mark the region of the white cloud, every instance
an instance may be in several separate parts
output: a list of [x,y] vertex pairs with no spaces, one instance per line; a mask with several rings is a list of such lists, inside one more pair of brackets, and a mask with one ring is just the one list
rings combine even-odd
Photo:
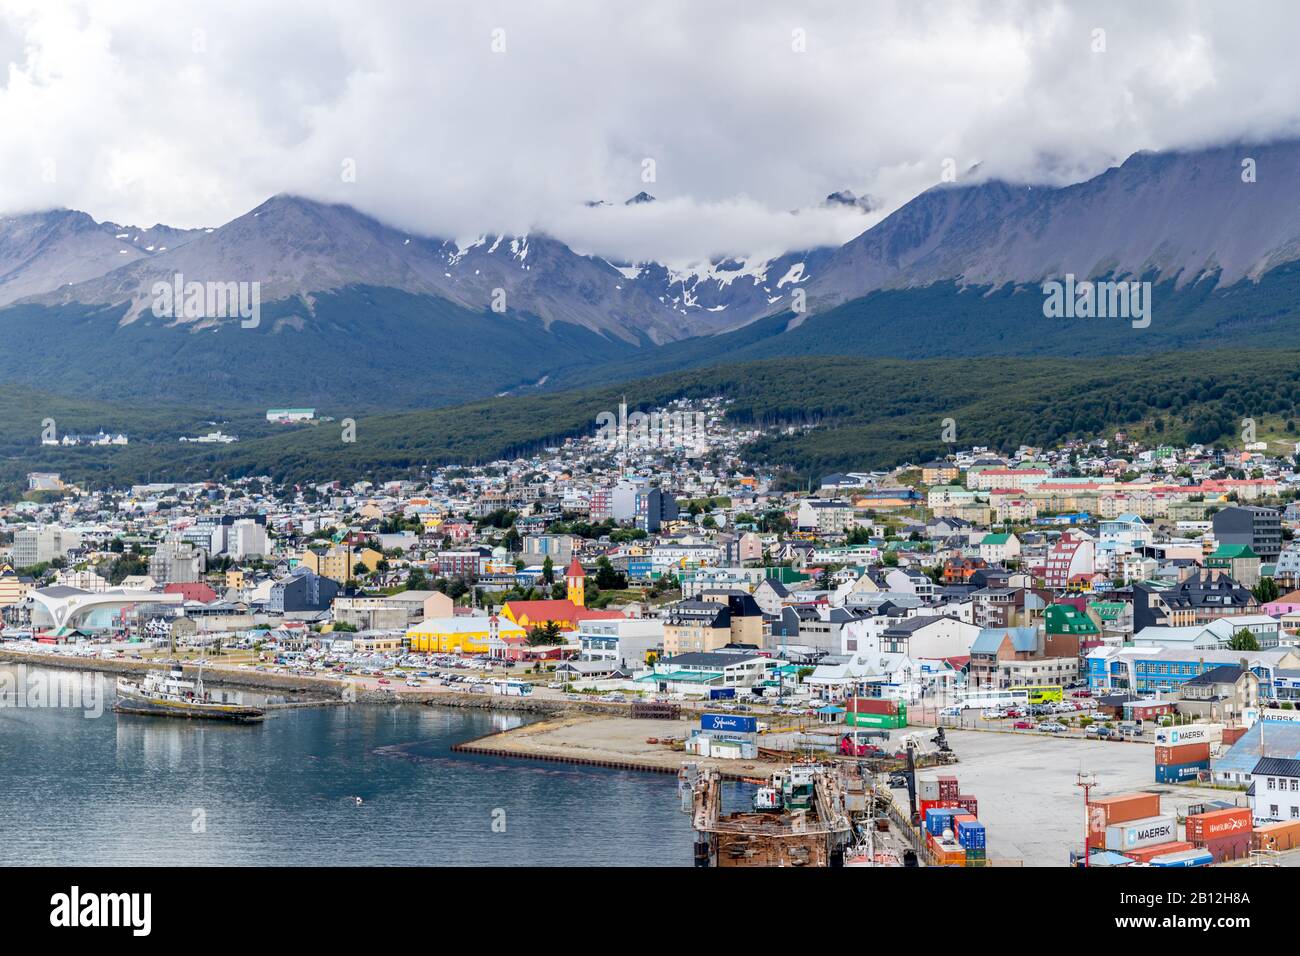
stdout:
[[[1296,133],[1300,60],[1292,52],[1300,8],[1289,0],[1241,5],[1208,0],[1153,2],[891,2],[819,4],[798,12],[774,0],[632,4],[582,0],[387,2],[359,5],[353,0],[226,0],[142,0],[120,5],[78,0],[0,0],[0,209],[11,212],[62,204],[128,224],[206,225],[227,221],[279,191],[348,203],[405,229],[443,237],[544,228],[585,251],[621,259],[687,260],[711,254],[775,254],[785,249],[846,241],[880,216],[815,208],[821,197],[842,187],[873,194],[890,210],[938,180],[945,158],[963,171],[978,161],[983,174],[1060,183],[1089,176],[1133,152]],[[625,208],[621,201],[644,188],[661,202]],[[341,181],[346,159],[356,161],[356,182]],[[504,30],[505,52],[492,52],[493,30]],[[646,158],[655,160],[655,182],[641,181]],[[806,37],[806,53],[793,50],[796,29]],[[1095,30],[1105,30],[1105,52],[1095,52]],[[615,205],[588,210],[588,199],[608,199]]]

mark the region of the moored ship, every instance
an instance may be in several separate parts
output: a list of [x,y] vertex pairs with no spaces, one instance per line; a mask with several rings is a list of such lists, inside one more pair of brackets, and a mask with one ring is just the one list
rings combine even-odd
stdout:
[[114,706],[114,711],[130,714],[224,720],[238,722],[255,722],[265,718],[264,709],[243,704],[238,695],[219,690],[214,691],[204,688],[201,669],[196,679],[191,681],[184,678],[182,667],[173,664],[169,672],[150,670],[140,682],[119,677],[117,684],[118,700]]

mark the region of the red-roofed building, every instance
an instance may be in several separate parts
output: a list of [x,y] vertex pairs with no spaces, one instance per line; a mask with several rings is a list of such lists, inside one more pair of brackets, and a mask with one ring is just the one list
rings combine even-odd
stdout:
[[193,601],[204,604],[208,604],[217,600],[218,596],[214,590],[206,584],[200,582],[196,583],[173,583],[165,586],[164,593],[175,594],[182,594],[184,601]]
[[583,620],[617,619],[625,616],[622,612],[590,610],[576,605],[568,599],[556,600],[508,601],[502,608],[502,616],[526,629],[543,626],[552,622],[567,630],[575,629]]

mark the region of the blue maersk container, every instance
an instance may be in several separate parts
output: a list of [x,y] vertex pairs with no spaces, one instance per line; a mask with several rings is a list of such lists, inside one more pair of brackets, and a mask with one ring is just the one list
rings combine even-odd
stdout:
[[986,831],[984,825],[977,821],[962,821],[958,823],[957,838],[960,845],[969,850],[977,850],[986,848]]
[[1177,783],[1196,779],[1199,773],[1210,769],[1209,759],[1181,764],[1156,764],[1155,769],[1155,783]]

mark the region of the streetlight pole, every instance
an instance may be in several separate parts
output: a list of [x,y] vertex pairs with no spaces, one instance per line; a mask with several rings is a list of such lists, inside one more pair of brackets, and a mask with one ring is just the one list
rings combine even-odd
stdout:
[[1089,828],[1090,822],[1090,791],[1096,785],[1095,775],[1090,772],[1080,771],[1076,779],[1076,786],[1082,789],[1084,794],[1085,816],[1084,868],[1090,868]]

